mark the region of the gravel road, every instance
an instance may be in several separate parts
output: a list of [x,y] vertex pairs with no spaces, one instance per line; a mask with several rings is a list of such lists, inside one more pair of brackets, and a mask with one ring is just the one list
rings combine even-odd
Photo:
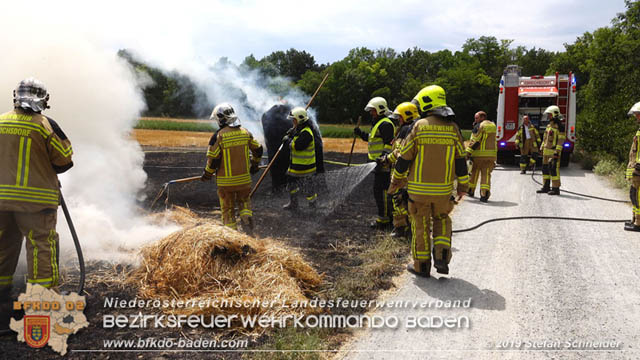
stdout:
[[[449,276],[442,276],[433,269],[431,279],[419,278],[407,273],[401,277],[399,290],[383,299],[389,301],[418,301],[418,308],[400,306],[371,311],[376,315],[399,320],[397,328],[364,329],[339,357],[349,359],[583,359],[631,359],[640,357],[640,233],[625,232],[621,223],[607,223],[536,220],[519,220],[491,223],[471,232],[453,234],[453,255]],[[591,199],[564,193],[560,197],[534,193],[540,187],[533,182],[530,175],[521,175],[516,167],[498,168],[493,172],[491,200],[487,205],[467,197],[453,213],[453,229],[467,228],[490,218],[513,216],[546,215],[608,219],[628,219],[631,213],[631,205]],[[624,191],[612,189],[605,180],[573,166],[562,170],[563,189],[609,198],[628,199]],[[446,308],[447,301],[472,299],[469,307]],[[410,327],[412,318],[422,318],[421,326]],[[449,319],[449,327],[440,324],[440,319]]]

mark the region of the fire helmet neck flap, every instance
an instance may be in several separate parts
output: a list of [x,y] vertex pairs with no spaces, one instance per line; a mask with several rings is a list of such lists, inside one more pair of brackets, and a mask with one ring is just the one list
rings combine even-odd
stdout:
[[241,125],[240,121],[237,116],[232,106],[228,103],[221,103],[214,108],[210,117],[211,120],[216,120],[221,128],[225,126],[236,127]]
[[30,77],[21,81],[13,92],[13,100],[15,108],[31,109],[33,111],[38,113],[48,108],[48,101],[50,97],[44,84],[40,81],[32,77]]

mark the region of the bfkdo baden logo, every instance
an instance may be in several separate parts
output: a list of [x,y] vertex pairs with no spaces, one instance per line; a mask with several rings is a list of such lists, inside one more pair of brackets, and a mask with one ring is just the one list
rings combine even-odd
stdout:
[[24,337],[25,341],[30,347],[37,348],[43,347],[48,343],[50,336],[50,316],[43,316],[25,315],[23,319],[24,321]]
[[69,336],[88,326],[89,324],[83,312],[86,305],[85,298],[75,293],[64,295],[38,285],[27,284],[26,292],[20,295],[17,301],[13,303],[14,310],[24,310],[24,316],[21,320],[11,319],[9,328],[17,333],[17,340],[23,342],[34,348],[41,348],[47,345],[60,354],[65,355],[67,351],[67,340]]

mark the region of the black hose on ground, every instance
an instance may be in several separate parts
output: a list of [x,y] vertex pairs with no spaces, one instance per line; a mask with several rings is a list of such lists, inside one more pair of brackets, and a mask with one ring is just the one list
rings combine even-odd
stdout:
[[516,217],[493,218],[480,223],[474,226],[469,228],[456,230],[452,230],[453,233],[458,233],[470,231],[474,230],[484,225],[492,222],[512,220],[536,219],[557,220],[581,221],[590,222],[618,223],[623,223],[629,220],[621,220],[599,219],[580,218],[568,217],[544,216],[514,216]]

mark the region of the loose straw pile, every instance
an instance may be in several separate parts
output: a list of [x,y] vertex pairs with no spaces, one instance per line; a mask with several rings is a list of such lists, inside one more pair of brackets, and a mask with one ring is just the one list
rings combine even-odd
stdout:
[[162,310],[175,314],[185,314],[264,315],[276,317],[289,314],[302,315],[315,312],[319,309],[287,306],[282,306],[283,301],[289,304],[307,301],[317,286],[321,284],[322,278],[298,253],[271,239],[254,239],[234,230],[200,219],[194,222],[188,221],[192,213],[184,211],[172,214],[182,218],[181,224],[196,223],[142,249],[142,265],[130,275],[129,281],[137,284],[141,298],[157,300],[210,301],[217,299],[221,305],[225,299],[229,304],[275,301],[275,306],[228,307],[224,306],[169,308]]

